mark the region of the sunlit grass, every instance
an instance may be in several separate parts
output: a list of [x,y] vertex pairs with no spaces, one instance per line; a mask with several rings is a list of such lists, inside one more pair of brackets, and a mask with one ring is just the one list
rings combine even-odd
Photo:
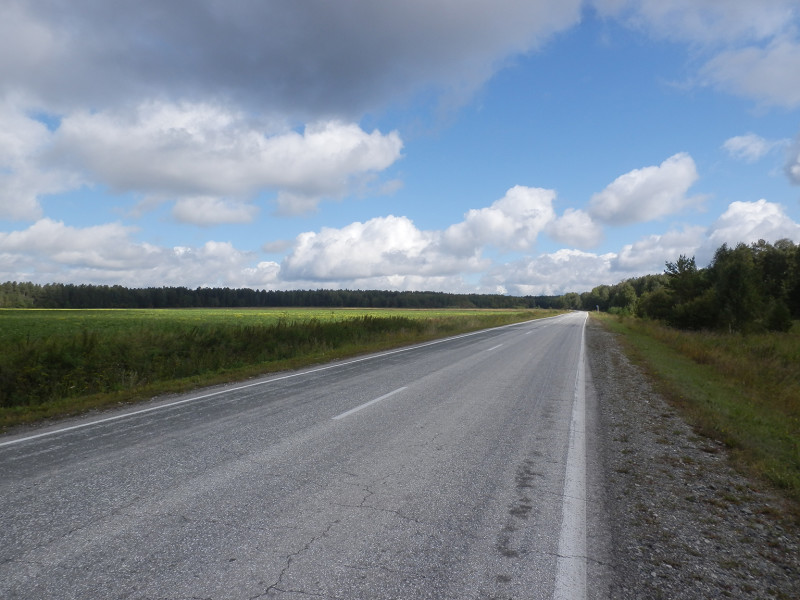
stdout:
[[233,380],[490,327],[557,314],[557,311],[525,310],[287,309],[54,310],[0,310],[0,344],[5,350],[0,356],[0,428],[143,398],[160,393]]

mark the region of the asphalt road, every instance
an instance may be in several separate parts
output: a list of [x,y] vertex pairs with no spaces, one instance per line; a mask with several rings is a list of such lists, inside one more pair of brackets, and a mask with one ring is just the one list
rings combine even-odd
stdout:
[[592,556],[587,577],[586,535],[592,536],[594,512],[586,509],[586,434],[591,437],[591,412],[584,409],[583,334],[586,314],[574,314],[481,332],[434,343],[165,399],[118,413],[109,413],[0,438],[0,598],[85,598],[217,599],[284,598],[515,598],[580,598],[593,596]]

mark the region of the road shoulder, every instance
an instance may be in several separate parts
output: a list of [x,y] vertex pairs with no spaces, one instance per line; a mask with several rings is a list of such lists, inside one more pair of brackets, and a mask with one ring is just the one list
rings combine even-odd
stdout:
[[800,531],[783,513],[781,498],[732,470],[724,447],[694,433],[670,405],[653,390],[643,372],[627,359],[613,335],[591,320],[586,329],[587,364],[593,386],[597,424],[590,450],[597,454],[592,460],[602,472],[593,488],[598,506],[602,504],[606,522],[602,527],[610,536],[599,555],[605,556],[603,584],[596,590],[598,598],[630,599],[767,598],[800,598]]

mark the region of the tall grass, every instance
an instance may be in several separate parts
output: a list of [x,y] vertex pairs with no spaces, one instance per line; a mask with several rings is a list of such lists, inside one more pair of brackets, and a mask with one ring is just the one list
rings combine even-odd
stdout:
[[649,321],[604,317],[604,322],[612,329],[621,333],[635,354],[660,381],[663,389],[676,406],[680,407],[700,433],[724,442],[739,465],[785,490],[796,500],[800,502],[800,325],[796,322],[791,332],[747,335],[680,331]]
[[[299,311],[292,311],[293,320],[272,314],[260,319],[257,314],[226,311],[205,311],[206,320],[192,317],[204,312],[164,311],[155,318],[137,319],[135,311],[106,311],[93,320],[77,310],[65,315],[52,311],[13,311],[0,315],[0,340],[6,349],[0,354],[0,427],[41,417],[74,412],[87,405],[86,398],[93,398],[89,406],[130,399],[139,394],[227,380],[425,340],[478,329],[516,322],[550,314],[543,311],[497,311],[419,312],[410,315],[384,314],[374,311],[306,318]],[[50,328],[41,325],[49,319],[63,319],[50,322]],[[173,384],[183,381],[185,386]]]

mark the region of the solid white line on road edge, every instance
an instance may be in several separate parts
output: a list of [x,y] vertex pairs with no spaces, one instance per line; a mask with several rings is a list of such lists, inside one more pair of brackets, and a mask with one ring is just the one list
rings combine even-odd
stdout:
[[383,400],[396,394],[408,388],[404,386],[358,406],[345,412],[333,417],[332,420],[338,420],[344,418],[365,408],[371,405]]
[[585,319],[581,333],[581,341],[570,428],[567,460],[563,494],[563,514],[559,542],[554,593],[553,600],[585,600],[587,591],[586,576],[586,456],[585,433]]
[[[267,385],[282,380],[320,372],[412,350],[483,333],[489,330],[476,331],[440,339],[347,361],[293,373],[287,375],[270,378],[266,380],[238,386],[151,407],[75,425],[48,431],[37,434],[14,439],[0,443],[0,447],[8,446],[40,438],[54,435],[143,414],[169,408],[204,399],[257,386]],[[501,329],[553,319],[558,319],[564,315],[558,315],[519,323],[514,323],[490,329]]]

